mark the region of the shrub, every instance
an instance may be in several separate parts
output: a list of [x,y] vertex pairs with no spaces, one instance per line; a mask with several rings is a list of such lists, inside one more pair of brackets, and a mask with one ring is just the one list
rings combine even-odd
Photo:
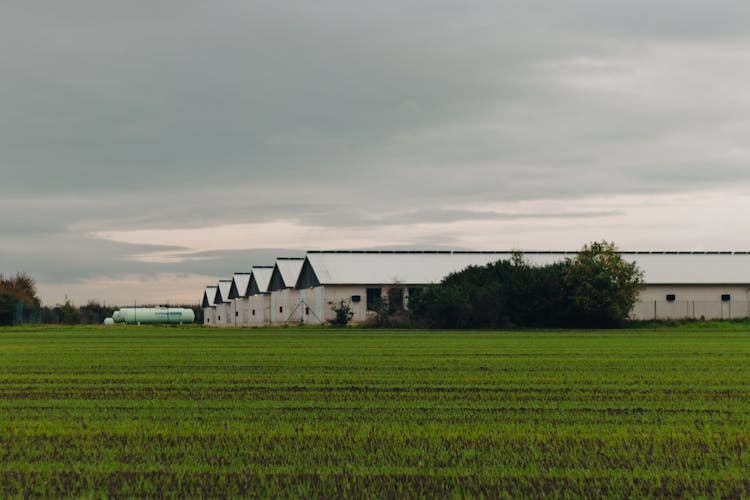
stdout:
[[353,317],[354,313],[352,312],[350,303],[342,299],[341,301],[331,303],[331,310],[335,313],[335,317],[329,322],[333,326],[340,327],[344,327],[350,322]]

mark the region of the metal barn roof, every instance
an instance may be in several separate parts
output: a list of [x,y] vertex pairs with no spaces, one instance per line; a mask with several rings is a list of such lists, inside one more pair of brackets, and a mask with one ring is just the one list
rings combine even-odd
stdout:
[[[750,254],[743,252],[657,252],[620,252],[623,259],[629,262],[635,262],[644,275],[644,282],[651,285],[664,284],[676,285],[743,284],[750,284]],[[547,254],[524,252],[524,256],[530,263],[539,264],[546,263],[546,257],[553,257],[555,262],[569,258],[575,258],[577,252]]]
[[301,269],[304,262],[304,258],[278,258],[275,264],[271,277],[271,281],[269,284],[269,291],[274,291],[283,288],[294,287],[297,281]]
[[211,307],[215,306],[215,298],[217,286],[206,286],[204,292],[204,296],[202,302],[202,307],[204,308]]
[[[314,253],[310,252],[306,258],[320,285],[341,284],[350,284],[354,285],[399,283],[406,284],[426,284],[439,282],[450,273],[459,271],[471,265],[480,266],[502,259],[510,257],[510,253],[420,253],[413,252],[365,253]],[[545,256],[545,261],[553,262],[554,260]]]
[[250,281],[251,273],[247,272],[248,273],[234,273],[231,285],[230,290],[229,298],[233,299],[238,298],[242,298],[247,296],[248,288]]
[[273,270],[273,266],[254,266],[252,269],[252,273],[251,282],[254,284],[252,293],[265,293],[267,292]]
[[651,253],[623,254],[624,259],[635,262],[644,273],[644,280],[646,284],[681,284],[685,285],[694,284],[698,285],[717,284],[750,284],[750,254],[737,252],[733,253]]
[[[502,259],[510,259],[514,253],[509,251],[493,252],[424,251],[309,251],[306,258],[320,285],[343,284],[385,284],[398,282],[405,284],[421,284],[436,283],[452,272],[459,271],[471,265],[484,265]],[[645,284],[699,285],[718,284],[750,284],[750,252],[640,252],[621,252],[622,257],[629,262],[635,262],[644,273]],[[526,261],[533,265],[544,265],[576,257],[577,251],[524,251],[523,255]]]
[[218,284],[215,303],[221,302],[226,303],[231,302],[229,298],[232,280],[220,280]]

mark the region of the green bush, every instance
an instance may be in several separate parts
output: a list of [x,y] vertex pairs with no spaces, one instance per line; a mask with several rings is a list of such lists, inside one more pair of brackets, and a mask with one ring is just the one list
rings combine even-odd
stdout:
[[413,318],[424,326],[435,328],[571,327],[609,327],[619,325],[626,319],[636,300],[638,292],[642,286],[642,274],[635,265],[624,260],[612,243],[602,242],[584,246],[576,258],[543,266],[530,266],[520,254],[515,254],[512,259],[499,261],[483,266],[473,266],[448,276],[440,284],[428,287],[410,302],[410,310]]

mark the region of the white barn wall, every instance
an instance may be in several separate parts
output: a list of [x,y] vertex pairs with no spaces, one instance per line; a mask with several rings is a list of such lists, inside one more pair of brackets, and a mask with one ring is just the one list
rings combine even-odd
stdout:
[[249,297],[248,310],[248,326],[255,327],[266,326],[270,324],[270,309],[270,294],[266,293],[258,294]]
[[216,307],[210,307],[204,308],[204,324],[211,326],[216,326]]
[[249,298],[239,298],[235,300],[235,306],[237,314],[237,326],[248,326],[250,321],[249,314]]
[[233,321],[232,314],[233,310],[232,303],[223,303],[219,304],[215,307],[216,311],[216,318],[213,326],[221,327],[233,326]]
[[[367,319],[366,302],[366,287],[358,285],[354,286],[350,285],[329,285],[305,289],[300,290],[300,294],[305,303],[310,309],[310,314],[305,314],[304,322],[307,324],[316,324],[327,323],[335,318],[335,314],[332,309],[332,305],[343,300],[348,303],[354,315],[351,321],[354,324],[363,322]],[[352,296],[360,295],[360,302],[352,302]]]
[[270,293],[270,311],[271,323],[275,325],[290,324],[295,324],[299,323],[302,316],[302,308],[298,307],[300,295],[298,290],[291,288],[283,288],[285,289],[276,290]]
[[[325,285],[299,290],[301,298],[310,309],[310,314],[306,314],[304,320],[305,324],[316,324],[327,323],[333,320],[336,316],[331,306],[343,300],[350,305],[353,316],[349,324],[361,324],[375,313],[367,310],[367,296],[366,289],[371,288],[380,288],[383,300],[387,295],[388,290],[393,284],[372,284],[370,285]],[[408,287],[403,285],[405,305],[408,309]],[[352,297],[357,295],[361,298],[359,302],[353,302]]]
[[[647,285],[641,292],[631,314],[631,318],[640,320],[698,318],[711,319],[734,319],[750,316],[750,286],[742,285],[686,285]],[[669,302],[665,299],[667,294],[675,294],[675,302]],[[720,299],[723,294],[731,295],[731,300],[725,302]]]

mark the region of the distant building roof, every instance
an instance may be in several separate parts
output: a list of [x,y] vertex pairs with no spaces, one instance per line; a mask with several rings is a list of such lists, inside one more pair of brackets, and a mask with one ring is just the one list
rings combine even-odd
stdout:
[[232,280],[220,280],[216,292],[216,297],[214,302],[214,306],[220,303],[226,303],[231,302],[229,298]]
[[273,291],[285,288],[295,287],[301,269],[304,262],[304,258],[278,258],[271,275],[268,291]]
[[262,293],[267,293],[274,266],[253,266],[248,292],[249,295],[254,295]]
[[[399,283],[404,284],[427,284],[440,282],[447,275],[473,265],[480,266],[499,260],[510,258],[511,253],[426,252],[308,252],[302,272],[297,283],[297,287],[306,288],[310,286],[336,284],[350,284],[354,285]],[[555,257],[546,255],[539,261],[553,262]],[[314,278],[309,274],[310,270],[314,274]]]
[[204,292],[202,303],[203,308],[213,307],[216,293],[217,286],[206,286]]
[[725,253],[713,252],[697,253],[627,253],[622,256],[627,260],[635,262],[644,273],[644,280],[646,284],[695,284],[699,285],[714,284],[750,284],[750,254],[743,252]]
[[234,273],[230,289],[229,298],[232,299],[247,297],[248,295],[248,287],[252,273],[248,272],[246,273]]
[[[486,252],[454,251],[309,251],[296,285],[301,288],[329,284],[386,284],[390,283],[415,284],[437,283],[450,273],[459,271],[471,265],[481,266],[499,260],[508,260],[514,253],[510,251]],[[629,262],[635,262],[644,273],[645,284],[703,285],[708,284],[750,284],[750,252],[738,252],[624,251],[620,254]],[[526,261],[533,265],[544,265],[575,257],[578,251],[521,251]]]

